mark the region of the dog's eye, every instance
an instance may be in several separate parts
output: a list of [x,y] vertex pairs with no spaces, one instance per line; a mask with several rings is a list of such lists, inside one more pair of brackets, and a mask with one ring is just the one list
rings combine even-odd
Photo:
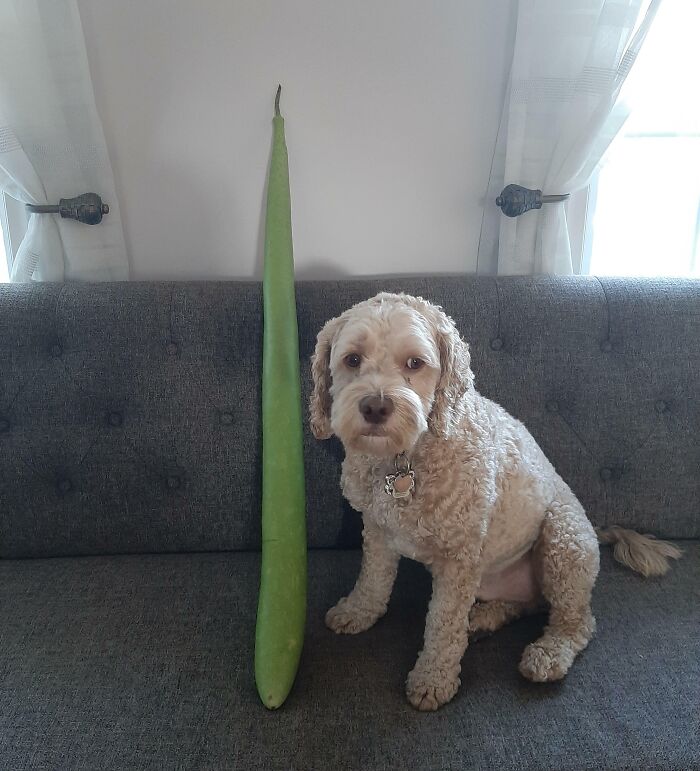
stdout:
[[412,357],[407,360],[406,366],[410,369],[415,370],[419,369],[424,365],[424,361],[421,359],[416,357]]
[[360,355],[352,353],[346,356],[345,361],[346,365],[351,368],[355,368],[359,367],[361,363],[361,359]]

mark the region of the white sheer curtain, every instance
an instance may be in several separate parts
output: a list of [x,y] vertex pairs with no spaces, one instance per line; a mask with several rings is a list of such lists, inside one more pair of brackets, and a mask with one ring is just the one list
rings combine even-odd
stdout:
[[520,0],[513,62],[490,177],[479,244],[477,268],[479,273],[506,274],[572,274],[573,270],[565,202],[549,203],[515,218],[506,217],[494,203],[502,188],[512,183],[553,195],[571,193],[584,188],[611,141],[624,123],[629,110],[618,94],[641,46],[661,0]]
[[113,176],[95,103],[81,23],[75,0],[0,0],[0,189],[25,203],[44,204],[90,192],[99,194],[110,210],[99,225],[87,225],[48,214],[34,214],[30,216],[26,235],[13,261],[11,275],[12,281],[119,280],[128,278],[128,263]]

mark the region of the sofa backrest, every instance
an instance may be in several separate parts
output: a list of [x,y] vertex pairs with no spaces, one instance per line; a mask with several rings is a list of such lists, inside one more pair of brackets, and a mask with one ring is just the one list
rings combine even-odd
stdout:
[[[0,286],[0,557],[16,557],[114,553],[258,549],[260,542],[260,378],[262,334],[261,289],[259,283],[154,283]],[[524,422],[597,524],[621,524],[670,537],[700,536],[700,282],[687,280],[507,278],[448,276],[433,278],[394,278],[299,283],[297,292],[304,400],[310,393],[309,357],[323,322],[380,290],[414,293],[445,307],[471,346],[477,388]],[[360,518],[343,500],[338,487],[342,448],[336,440],[317,442],[305,429],[309,545],[313,547],[354,547],[360,544]]]

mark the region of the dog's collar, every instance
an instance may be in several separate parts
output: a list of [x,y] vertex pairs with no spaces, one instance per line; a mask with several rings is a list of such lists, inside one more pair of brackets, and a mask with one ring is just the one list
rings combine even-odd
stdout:
[[385,476],[385,492],[395,499],[406,499],[410,498],[415,488],[415,473],[411,468],[411,464],[405,450],[394,457],[395,474],[390,473]]

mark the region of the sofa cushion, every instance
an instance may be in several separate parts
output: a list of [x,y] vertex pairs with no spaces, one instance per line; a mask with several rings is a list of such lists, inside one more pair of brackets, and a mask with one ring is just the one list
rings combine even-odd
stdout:
[[[0,557],[255,549],[260,545],[260,380],[262,325],[260,284],[237,282],[168,284],[157,282],[89,285],[0,285]],[[323,322],[382,289],[419,294],[444,306],[471,345],[477,387],[524,422],[597,524],[629,525],[669,537],[700,537],[700,401],[696,398],[700,365],[700,281],[574,278],[504,278],[457,276],[299,283],[297,292],[304,401],[310,393],[309,357]],[[309,542],[314,547],[351,547],[359,545],[358,519],[342,499],[338,483],[342,450],[337,441],[315,441],[305,432]]]
[[435,714],[416,713],[405,701],[402,685],[420,647],[429,589],[428,574],[419,564],[404,562],[388,614],[372,630],[355,637],[335,636],[323,626],[323,612],[354,584],[360,553],[329,549],[310,553],[308,635],[298,680],[286,704],[277,712],[264,711],[253,683],[253,643],[260,556],[255,553],[100,557],[0,562],[0,651],[0,767],[10,769],[295,769],[571,769],[700,769],[700,542],[684,542],[685,556],[666,577],[646,581],[613,563],[607,548],[594,600],[599,632],[561,684],[536,685],[522,679],[516,669],[523,647],[539,634],[542,618],[524,619],[471,646],[463,662],[463,685],[454,701]]

